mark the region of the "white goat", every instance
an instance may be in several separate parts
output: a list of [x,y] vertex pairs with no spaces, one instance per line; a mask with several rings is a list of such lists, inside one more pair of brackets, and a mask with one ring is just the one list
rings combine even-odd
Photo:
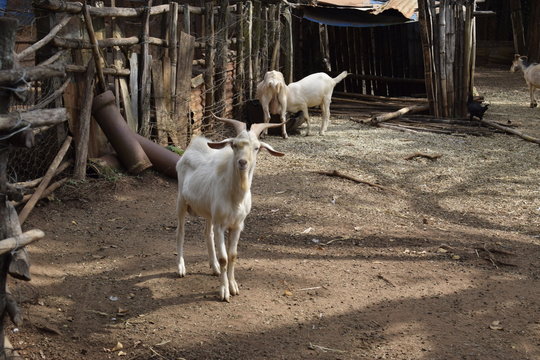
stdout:
[[[266,73],[263,80],[257,85],[256,94],[256,98],[259,100],[263,110],[264,116],[264,122],[267,123],[270,121],[271,114],[281,114],[282,132],[283,138],[287,138],[286,125],[287,97],[287,86],[285,82],[283,74],[281,72],[272,70]],[[265,129],[265,134],[268,132]]]
[[312,74],[296,82],[290,83],[287,87],[287,111],[295,113],[301,110],[307,123],[307,130],[306,135],[310,135],[310,123],[308,111],[308,107],[320,106],[322,113],[322,124],[319,134],[323,136],[327,129],[330,119],[330,106],[333,90],[336,84],[342,80],[349,74],[345,70],[341,74],[334,78],[323,72]]
[[[205,233],[209,257],[209,263],[215,275],[221,275],[220,299],[228,302],[231,295],[237,295],[239,290],[234,273],[239,237],[244,225],[244,221],[251,208],[251,194],[250,189],[259,151],[263,148],[275,156],[281,156],[285,154],[275,151],[269,144],[259,141],[258,137],[262,131],[269,127],[279,126],[282,124],[253,124],[250,130],[246,131],[246,124],[235,120],[218,118],[236,128],[237,136],[214,143],[203,137],[198,137],[193,140],[176,165],[179,189],[177,202],[178,222],[177,234],[178,272],[181,278],[186,274],[183,254],[185,214],[188,213],[206,218],[206,226]],[[214,237],[216,238],[218,255],[217,259],[214,245]],[[225,243],[225,233],[228,229],[230,235]]]
[[514,72],[519,69],[523,70],[525,80],[529,88],[531,102],[530,103],[530,107],[533,108],[537,106],[537,102],[535,96],[535,92],[536,88],[540,88],[540,64],[532,63],[534,64],[529,64],[526,56],[520,56],[519,54],[515,54],[515,55],[510,71]]

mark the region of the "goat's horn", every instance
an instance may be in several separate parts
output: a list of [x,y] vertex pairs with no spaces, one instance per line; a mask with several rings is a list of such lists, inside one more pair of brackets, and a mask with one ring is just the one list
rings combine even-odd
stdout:
[[243,122],[233,119],[223,118],[218,116],[213,113],[211,114],[217,119],[234,127],[238,135],[239,134],[242,132],[242,131],[247,129],[246,124]]
[[255,123],[251,125],[250,130],[253,133],[258,137],[265,129],[269,128],[278,127],[283,125],[283,123]]

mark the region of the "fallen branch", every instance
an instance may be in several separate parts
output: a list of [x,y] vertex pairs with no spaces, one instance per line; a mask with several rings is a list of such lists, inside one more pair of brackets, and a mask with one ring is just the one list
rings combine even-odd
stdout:
[[[68,178],[65,178],[55,182],[46,188],[39,197],[38,201],[47,197],[60,187],[67,182]],[[24,196],[22,200],[16,204],[17,206],[23,204],[27,202],[31,199],[33,195],[29,194]]]
[[436,154],[432,155],[424,153],[416,152],[418,153],[415,153],[405,157],[404,159],[407,160],[411,160],[417,157],[421,157],[426,158],[433,161],[441,157],[443,155],[441,154]]
[[498,129],[511,134],[516,135],[524,139],[525,140],[539,144],[540,144],[540,139],[524,134],[518,131],[491,121],[480,119],[479,121],[482,123]]
[[324,175],[338,177],[342,178],[358,183],[364,184],[384,190],[388,189],[387,188],[381,185],[367,181],[356,178],[342,173],[336,170],[334,170],[330,172],[324,171],[318,171],[317,173]]
[[324,352],[333,352],[342,353],[346,353],[347,351],[335,349],[330,348],[314,344],[310,343],[308,347],[309,349],[314,350],[320,350]]
[[392,129],[404,131],[421,132],[427,132],[441,134],[454,134],[455,132],[451,130],[438,129],[421,127],[417,126],[410,126],[399,124],[394,124],[378,123],[377,126],[382,127],[390,128]]
[[420,104],[402,108],[402,109],[396,111],[375,116],[372,117],[370,121],[371,124],[375,125],[382,122],[397,118],[405,114],[410,113],[415,113],[429,110],[429,104]]
[[394,285],[391,281],[386,278],[381,274],[377,274],[377,278],[382,280],[393,287],[395,287],[395,283]]
[[[36,179],[28,181],[15,183],[14,186],[20,188],[27,188],[27,189],[35,187],[43,180],[43,177],[41,177]],[[56,176],[61,173],[70,166],[73,162],[72,160],[68,160],[68,161],[63,162],[60,164],[55,172],[54,176]]]

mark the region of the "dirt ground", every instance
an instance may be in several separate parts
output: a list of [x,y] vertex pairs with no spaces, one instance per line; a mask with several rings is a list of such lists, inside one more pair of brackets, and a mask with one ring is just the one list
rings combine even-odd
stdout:
[[[25,358],[32,359],[514,359],[540,359],[540,146],[500,132],[481,137],[402,132],[335,119],[326,136],[292,136],[288,141],[274,136],[267,139],[275,148],[288,154],[283,159],[260,154],[252,190],[253,206],[240,241],[237,274],[241,292],[228,303],[217,301],[218,279],[210,275],[203,236],[203,220],[188,218],[186,252],[187,277],[179,279],[175,272],[175,207],[176,183],[151,171],[141,176],[94,180],[64,186],[51,201],[45,202],[33,212],[23,229],[42,228],[48,236],[30,247],[33,279],[29,283],[14,281],[10,284],[23,310],[26,323],[19,329],[9,328],[9,337]],[[491,105],[485,118],[505,123],[509,120],[521,131],[540,138],[540,109],[530,109],[527,90],[522,76],[502,69],[483,69],[478,70],[476,87]],[[317,173],[334,170],[383,186],[383,189]],[[403,158],[417,152],[441,155],[437,160]]]

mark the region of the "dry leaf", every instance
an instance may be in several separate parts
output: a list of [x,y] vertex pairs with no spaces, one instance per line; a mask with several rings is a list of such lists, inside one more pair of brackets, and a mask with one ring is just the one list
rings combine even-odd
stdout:
[[125,356],[128,354],[126,352],[120,351],[118,352],[118,356]]
[[452,259],[457,260],[461,259],[462,258],[458,255],[452,255]]
[[292,296],[293,294],[291,291],[287,290],[285,290],[283,294],[285,296]]
[[439,248],[438,248],[437,252],[440,253],[447,253],[448,251],[448,250],[441,247]]

